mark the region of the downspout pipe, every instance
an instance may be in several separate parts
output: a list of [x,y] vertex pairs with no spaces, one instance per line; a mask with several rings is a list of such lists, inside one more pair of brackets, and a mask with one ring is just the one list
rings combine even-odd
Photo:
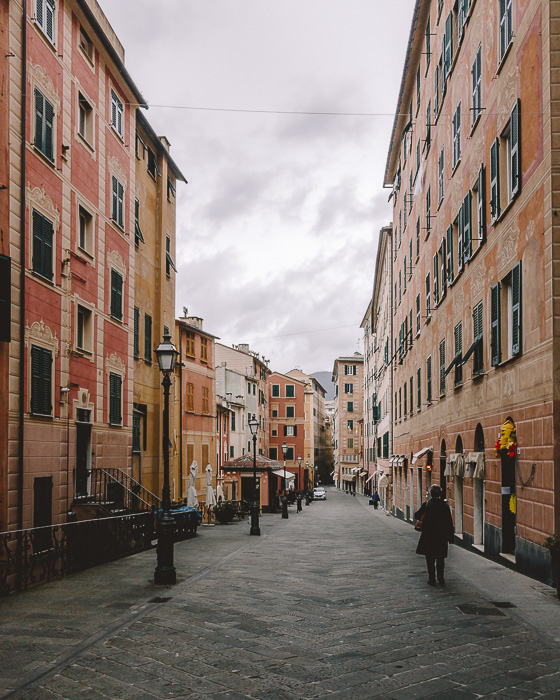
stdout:
[[17,495],[17,530],[23,530],[24,445],[24,422],[25,408],[24,404],[25,356],[25,335],[26,301],[25,293],[26,287],[26,278],[25,274],[26,266],[26,203],[25,199],[26,185],[26,136],[27,120],[26,116],[27,100],[27,0],[23,0],[22,19],[22,35],[21,96],[21,158],[20,181],[20,299],[19,322],[19,361],[18,452]]
[[183,499],[183,432],[182,428],[183,414],[183,372],[182,349],[182,337],[183,333],[181,325],[179,325],[179,404],[179,484],[179,498]]

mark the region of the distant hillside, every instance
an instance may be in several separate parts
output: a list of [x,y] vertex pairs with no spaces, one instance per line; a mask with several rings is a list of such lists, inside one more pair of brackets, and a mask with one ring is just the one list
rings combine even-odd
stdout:
[[330,401],[335,399],[335,393],[334,384],[331,379],[332,377],[332,372],[326,371],[316,372],[310,375],[316,378],[326,391],[326,395],[325,400]]

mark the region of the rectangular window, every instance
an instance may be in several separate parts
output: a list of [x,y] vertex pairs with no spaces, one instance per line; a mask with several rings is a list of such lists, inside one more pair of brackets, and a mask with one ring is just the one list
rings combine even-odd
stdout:
[[82,93],[79,93],[78,100],[78,134],[91,146],[93,143],[93,107]]
[[289,418],[294,418],[295,416],[295,407],[293,406],[287,406],[286,409],[286,417]]
[[406,263],[407,259],[405,254],[403,262],[403,278],[404,290],[406,293],[407,283],[407,267]]
[[114,373],[110,373],[109,378],[109,423],[112,425],[120,425],[122,422],[122,411],[121,407],[122,399],[122,377],[119,375]]
[[34,144],[37,149],[51,161],[54,161],[54,107],[37,88],[34,92],[35,102],[35,135]]
[[232,411],[230,417],[231,425],[230,427],[232,432],[235,432],[236,428],[236,415],[234,411]]
[[491,363],[493,367],[499,364],[501,360],[500,345],[500,286],[498,283],[491,288]]
[[201,338],[201,361],[204,362],[208,362],[208,342],[207,338]]
[[194,412],[194,384],[189,382],[186,385],[186,412]]
[[112,176],[112,202],[111,219],[122,229],[124,229],[124,188],[122,184],[115,176]]
[[151,315],[145,314],[145,320],[144,353],[144,357],[145,361],[150,362],[152,361],[152,320]]
[[444,41],[444,74],[443,83],[446,80],[451,70],[453,55],[453,13],[451,10],[446,19]]
[[353,402],[347,402],[347,412],[353,412]]
[[[431,229],[431,187],[428,187],[426,194],[426,230],[429,232]],[[417,257],[419,254],[419,250],[417,250]]]
[[482,111],[481,103],[482,91],[481,92],[482,84],[481,61],[481,46],[479,46],[471,69],[472,81],[472,124],[474,125]]
[[405,381],[403,388],[403,414],[406,419],[406,417],[408,412],[407,395],[407,384]]
[[134,410],[133,415],[132,444],[132,451],[136,453],[141,452],[141,414]]
[[176,191],[175,186],[170,178],[168,176],[167,183],[167,198],[170,203],[172,199],[176,197]]
[[354,365],[344,365],[344,374],[346,375],[350,375],[355,376],[356,374],[356,366]]
[[202,413],[205,414],[209,414],[210,412],[209,395],[209,391],[208,387],[202,387]]
[[520,154],[519,131],[519,100],[517,100],[511,113],[508,144],[508,162],[509,200],[511,201],[519,192],[521,188]]
[[46,349],[33,345],[31,348],[31,398],[30,403],[31,413],[37,415],[52,415],[52,352]]
[[186,354],[190,357],[195,357],[195,336],[193,332],[185,332],[185,350]]
[[468,191],[464,199],[462,206],[462,225],[463,229],[462,234],[463,258],[463,262],[465,266],[472,256],[472,195],[471,191]]
[[483,303],[479,302],[473,309],[473,339],[474,343],[473,360],[473,374],[477,375],[483,372]]
[[454,359],[455,363],[454,367],[455,375],[455,379],[454,383],[455,387],[461,385],[463,380],[462,371],[462,322],[459,322],[454,329]]
[[138,307],[134,307],[134,337],[133,350],[134,356],[136,359],[139,355],[139,326],[140,312]]
[[37,24],[51,43],[55,44],[55,0],[35,0],[35,20]]
[[438,165],[438,203],[442,202],[444,195],[444,149],[443,146],[439,154]]
[[347,441],[347,448],[350,449],[354,449],[354,439],[352,438],[348,438]]
[[145,243],[145,241],[140,227],[139,218],[139,200],[135,198],[135,246],[138,247],[140,242]]
[[280,385],[277,384],[273,384],[272,387],[272,397],[279,397],[280,395]]
[[86,56],[89,61],[93,63],[94,55],[94,50],[93,43],[84,28],[80,26],[79,41],[79,46]]
[[414,395],[413,390],[413,378],[411,375],[409,382],[409,386],[410,406],[410,415],[414,414],[413,413],[413,399]]
[[289,398],[294,398],[295,396],[295,387],[296,386],[287,384],[285,387],[285,396]]
[[[499,362],[505,353],[507,360],[521,353],[522,287],[521,262],[520,261],[502,281],[497,290],[499,308],[497,317],[498,351]],[[494,313],[493,315],[493,328],[494,326]]]
[[53,242],[54,232],[53,223],[37,211],[33,209],[33,235],[32,258],[32,268],[34,272],[49,280],[53,280]]
[[513,35],[512,24],[512,0],[499,0],[500,33],[500,62],[504,57],[506,52],[512,40]]
[[78,304],[77,311],[76,344],[78,349],[90,353],[93,351],[93,317],[91,309]]
[[429,318],[432,312],[431,295],[431,288],[430,273],[428,273],[425,278],[426,300],[426,316]]
[[439,346],[440,370],[440,381],[439,392],[440,396],[444,395],[446,390],[445,383],[446,372],[445,357],[445,339],[441,339]]
[[433,285],[434,307],[435,307],[439,304],[439,262],[438,255],[437,251],[433,258]]
[[447,283],[449,285],[453,284],[454,277],[453,254],[453,225],[451,225],[447,228],[446,235],[446,261]]
[[79,205],[78,224],[79,228],[78,233],[78,247],[84,251],[91,255],[93,252],[93,216],[85,209]]
[[155,155],[153,151],[148,147],[147,152],[147,171],[155,180],[156,176],[156,171],[159,171],[157,164]]
[[427,402],[429,405],[432,401],[432,357],[428,356],[426,361],[427,381],[426,379],[427,385]]
[[115,92],[111,89],[111,125],[120,137],[123,138],[124,132],[123,116],[124,114],[123,104]]
[[500,215],[500,203],[499,170],[499,140],[497,137],[491,145],[490,154],[490,199],[491,223],[494,223]]
[[420,411],[421,409],[422,404],[421,397],[421,370],[420,366],[417,370],[417,410]]
[[446,265],[447,261],[446,252],[446,241],[443,237],[440,244],[439,252],[439,256],[441,287],[440,291],[442,300],[445,297],[447,289],[447,284],[446,280],[447,272]]
[[348,420],[347,423],[347,428],[348,432],[353,432],[354,428],[354,421],[352,420]]
[[110,306],[110,312],[112,317],[120,321],[123,319],[123,278],[121,274],[115,270],[111,268],[111,283]]
[[296,435],[296,426],[286,425],[284,427],[284,436],[292,437]]
[[420,294],[417,294],[416,299],[416,333],[418,334],[420,333],[421,323],[421,309]]
[[345,394],[353,394],[353,384],[346,384],[344,385],[345,389]]
[[453,168],[455,168],[461,159],[461,138],[460,140],[461,132],[461,103],[459,102],[453,116],[452,124],[453,128]]
[[426,28],[425,39],[426,37],[426,48],[427,64],[428,66],[431,58],[431,43],[430,22],[430,18],[428,17]]
[[478,175],[476,189],[476,209],[477,223],[476,230],[478,241],[477,247],[480,247],[485,240],[486,236],[486,223],[485,219],[486,209],[485,186],[485,170],[484,165],[481,164]]
[[431,141],[431,100],[430,100],[427,107],[426,112],[426,135],[425,142],[426,148],[429,148]]

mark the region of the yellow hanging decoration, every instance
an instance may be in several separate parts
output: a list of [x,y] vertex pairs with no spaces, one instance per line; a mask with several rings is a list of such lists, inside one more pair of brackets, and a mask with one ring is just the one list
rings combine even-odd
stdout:
[[510,511],[512,514],[516,514],[516,496],[517,495],[513,494],[510,496],[509,507]]

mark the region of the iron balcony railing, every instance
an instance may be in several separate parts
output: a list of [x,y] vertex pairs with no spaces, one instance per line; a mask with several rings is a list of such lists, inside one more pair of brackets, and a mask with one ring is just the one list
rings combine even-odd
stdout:
[[110,507],[112,511],[136,512],[149,510],[154,511],[161,507],[161,499],[147,489],[121,469],[115,468],[92,468],[90,472],[89,494],[77,494],[73,503],[93,503]]
[[0,533],[0,596],[7,595],[15,591],[21,591],[33,586],[63,577],[69,574],[151,548],[154,538],[154,514],[150,511],[138,513],[9,532]]

